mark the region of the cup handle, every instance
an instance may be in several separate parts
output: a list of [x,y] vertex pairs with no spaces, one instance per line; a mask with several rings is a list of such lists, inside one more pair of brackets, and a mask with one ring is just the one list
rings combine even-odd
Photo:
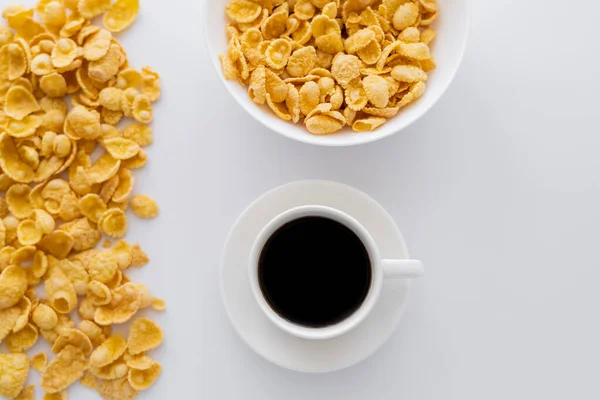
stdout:
[[422,276],[424,274],[424,270],[422,262],[417,260],[403,259],[385,259],[381,261],[383,266],[384,277],[393,278],[414,278]]

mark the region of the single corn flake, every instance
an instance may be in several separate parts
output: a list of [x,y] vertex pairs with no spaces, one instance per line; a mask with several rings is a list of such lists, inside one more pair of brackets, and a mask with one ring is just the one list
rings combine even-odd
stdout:
[[160,364],[155,362],[150,368],[144,370],[130,369],[128,375],[128,381],[132,388],[139,391],[145,390],[152,386],[156,381],[162,371],[162,368]]
[[257,19],[261,13],[262,9],[261,9],[260,5],[255,2],[250,1],[246,0],[234,0],[227,5],[226,10],[228,16],[232,19],[240,23],[249,23]]
[[86,335],[90,339],[92,346],[97,347],[101,345],[107,338],[105,333],[103,329],[92,321],[88,320],[82,320],[78,325],[78,329]]
[[123,138],[132,140],[142,147],[152,144],[153,140],[152,129],[148,126],[143,124],[137,123],[132,123],[125,127],[123,131]]
[[135,20],[139,11],[139,0],[118,0],[112,4],[104,15],[103,19],[103,23],[107,30],[114,32],[119,32],[129,27]]
[[127,344],[129,353],[135,355],[157,348],[163,342],[163,333],[160,327],[152,320],[145,318],[136,318],[131,325]]
[[37,341],[38,337],[38,331],[36,327],[32,324],[27,324],[25,327],[17,332],[12,332],[7,336],[6,341],[7,346],[10,351],[14,353],[19,353],[24,352],[29,349],[33,347]]
[[56,312],[62,314],[68,314],[77,306],[77,294],[73,285],[73,284],[60,268],[53,268],[49,276],[45,281],[46,296],[47,296],[49,303]]
[[93,349],[92,344],[88,336],[79,330],[77,329],[64,329],[59,335],[52,347],[52,351],[56,354],[60,352],[65,348],[70,345],[81,349],[85,356],[89,356],[92,352]]
[[92,19],[100,15],[106,11],[110,7],[111,1],[109,0],[80,0],[78,4],[78,11],[82,17],[88,19]]
[[22,245],[27,246],[36,244],[41,240],[43,233],[41,229],[35,221],[29,220],[23,220],[19,225],[17,229],[17,233],[19,241]]
[[97,223],[102,214],[107,210],[107,206],[105,202],[96,194],[90,193],[81,198],[79,202],[82,214],[92,222]]
[[23,184],[13,184],[8,190],[6,194],[6,203],[9,211],[17,218],[28,218],[34,210],[29,197],[31,192],[30,186]]
[[40,110],[40,107],[34,95],[27,89],[21,86],[13,86],[6,92],[4,111],[7,116],[19,121],[24,119],[24,118],[32,113]]
[[114,238],[120,238],[124,237],[127,231],[128,226],[126,217],[123,210],[114,208],[108,210],[104,213],[99,221],[99,228],[107,235]]
[[16,398],[22,390],[28,377],[29,365],[29,360],[26,354],[20,353],[15,353],[13,354],[0,354],[0,383],[0,395],[9,398]]
[[113,297],[109,305],[99,307],[95,312],[94,319],[95,322],[100,325],[107,325],[126,322],[139,310],[141,301],[140,293],[137,287],[130,283],[124,285],[119,287],[113,291]]
[[359,58],[353,55],[349,55],[341,53],[335,56],[332,62],[331,71],[332,75],[338,84],[345,88],[352,81],[360,76],[360,71],[362,64]]
[[54,309],[43,303],[40,303],[34,310],[32,314],[32,320],[36,326],[44,330],[52,330],[57,326],[58,322],[58,317],[56,312]]
[[419,9],[418,5],[412,2],[408,2],[398,7],[393,17],[393,25],[396,30],[401,31],[415,24],[419,16]]
[[292,45],[290,41],[285,39],[277,39],[272,41],[267,49],[266,54],[266,62],[268,66],[274,69],[278,70],[284,68],[287,64],[292,51]]
[[118,160],[124,160],[129,159],[135,156],[139,153],[140,149],[139,145],[134,141],[130,139],[120,137],[116,138],[105,139],[103,143],[105,148],[112,156],[114,158]]
[[15,305],[16,305],[24,294],[27,288],[27,274],[22,268],[16,265],[11,265],[4,269],[0,274],[0,310],[6,309]]
[[96,389],[100,395],[105,399],[110,400],[132,400],[136,397],[138,393],[129,383],[126,377],[121,378],[113,380],[99,380]]
[[386,107],[389,101],[388,83],[386,79],[380,76],[376,75],[370,75],[363,78],[363,86],[370,102],[376,107],[382,108]]
[[317,83],[311,81],[307,82],[300,88],[299,93],[300,110],[304,115],[308,115],[319,103],[320,99],[320,89]]
[[98,253],[92,258],[88,267],[89,275],[92,281],[98,281],[104,283],[111,282],[118,269],[117,259],[115,255],[112,251],[106,250]]
[[153,119],[153,112],[150,98],[146,95],[142,94],[138,94],[135,98],[133,105],[132,112],[133,116],[137,121],[145,124],[149,124]]
[[17,397],[14,398],[14,400],[35,400],[35,386],[33,385],[29,385],[22,390]]
[[86,292],[88,298],[94,306],[100,306],[108,304],[111,302],[111,293],[110,289],[104,283],[94,280],[87,285]]
[[68,387],[77,380],[82,377],[86,367],[86,358],[82,349],[72,345],[68,345],[58,353],[58,354],[47,366],[42,374],[41,381],[41,387],[48,393],[56,393],[60,392]]
[[131,355],[128,351],[124,355],[124,359],[127,365],[131,369],[142,370],[146,370],[152,367],[154,363],[153,359],[143,353],[143,352],[136,355]]
[[154,298],[152,301],[151,305],[154,310],[159,311],[164,311],[166,308],[166,304],[164,300],[158,298]]
[[37,371],[41,372],[45,369],[47,362],[47,355],[44,351],[35,355],[30,359],[30,363],[32,367],[36,369]]
[[381,117],[370,117],[364,119],[356,120],[352,126],[353,130],[357,132],[372,131],[386,122],[386,119]]
[[344,125],[338,120],[328,116],[322,115],[316,115],[309,118],[305,121],[306,126],[310,133],[317,135],[322,135],[334,133],[342,129]]
[[347,38],[344,45],[347,53],[352,54],[356,53],[360,50],[365,48],[370,43],[375,39],[375,32],[370,29],[366,28],[358,31],[351,36]]
[[127,348],[127,342],[120,334],[114,334],[107,339],[91,353],[89,361],[90,366],[94,368],[102,368],[112,363],[121,357]]

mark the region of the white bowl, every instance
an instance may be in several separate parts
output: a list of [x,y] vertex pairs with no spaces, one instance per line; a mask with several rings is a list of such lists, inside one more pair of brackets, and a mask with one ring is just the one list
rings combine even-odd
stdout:
[[286,137],[305,143],[328,146],[344,146],[368,143],[389,136],[406,128],[426,113],[444,93],[453,79],[460,65],[466,45],[469,28],[468,0],[440,0],[440,14],[432,26],[439,33],[432,44],[432,52],[438,67],[430,73],[425,94],[421,99],[406,107],[396,116],[387,121],[383,126],[372,132],[355,133],[348,127],[336,134],[320,136],[310,134],[301,123],[295,124],[281,120],[273,114],[267,106],[260,106],[251,101],[245,88],[236,81],[225,81],[218,55],[227,53],[227,42],[225,30],[227,19],[224,9],[230,0],[205,0],[205,37],[212,61],[220,78],[229,92],[246,111],[268,128]]

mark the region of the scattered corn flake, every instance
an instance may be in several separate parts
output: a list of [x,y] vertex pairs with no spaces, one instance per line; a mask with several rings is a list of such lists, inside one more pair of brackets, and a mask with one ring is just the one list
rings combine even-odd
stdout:
[[30,360],[30,362],[31,366],[40,372],[42,372],[46,366],[47,362],[47,355],[44,351],[33,356]]
[[38,337],[38,331],[36,327],[32,324],[27,324],[25,327],[17,332],[11,332],[6,338],[6,343],[7,347],[11,352],[15,353],[19,353],[24,352],[34,346],[37,341]]
[[62,270],[61,268],[53,268],[45,282],[46,295],[50,305],[57,313],[64,314],[70,313],[77,306],[77,294],[72,283]]
[[134,369],[130,369],[127,378],[129,383],[133,389],[140,391],[145,390],[152,386],[158,378],[162,371],[162,367],[158,362],[154,362],[150,368],[142,370]]
[[43,397],[43,400],[67,400],[67,392],[65,391],[60,391],[62,392],[54,393],[45,393]]
[[112,4],[104,15],[103,20],[104,25],[110,32],[119,32],[129,27],[135,20],[139,11],[139,0],[118,0]]
[[158,298],[154,298],[152,301],[151,305],[154,310],[159,311],[164,311],[166,308],[166,304],[164,300]]
[[114,208],[106,211],[101,217],[99,221],[99,227],[105,235],[115,238],[123,238],[126,234],[128,225],[127,223],[127,219],[123,210]]
[[32,303],[30,298],[24,295],[20,300],[17,306],[21,311],[21,313],[14,326],[13,329],[14,332],[18,332],[24,328],[28,324],[31,311],[32,307]]
[[151,123],[153,119],[153,112],[149,96],[142,94],[140,94],[135,97],[132,108],[132,112],[133,116],[137,121],[142,123],[147,124]]
[[82,351],[85,356],[89,356],[92,352],[93,348],[92,344],[89,338],[86,334],[81,331],[77,329],[64,329],[59,335],[52,347],[52,351],[56,354],[60,352],[69,345],[76,347],[82,350]]
[[154,363],[153,359],[143,353],[143,352],[136,355],[132,355],[128,352],[124,353],[124,358],[129,368],[139,370],[146,370],[152,367]]
[[40,107],[34,95],[27,89],[21,86],[13,86],[7,91],[5,99],[5,105],[4,109],[6,116],[10,117],[17,120],[21,120],[32,113],[40,110]]
[[0,309],[0,342],[2,342],[13,329],[15,325],[21,314],[20,308],[16,306],[13,306],[5,309]]
[[139,145],[134,141],[130,139],[120,137],[116,138],[105,139],[103,142],[105,149],[110,153],[113,158],[120,160],[124,160],[129,159],[137,155],[140,149]]
[[126,376],[128,372],[129,368],[125,362],[121,359],[101,368],[95,368],[93,367],[88,371],[97,378],[104,380],[113,380],[122,378]]
[[148,196],[144,195],[135,195],[131,200],[131,207],[133,212],[138,216],[142,218],[154,218],[158,215],[159,211],[158,206],[154,200]]
[[33,245],[37,244],[41,240],[43,233],[41,229],[35,221],[29,220],[22,220],[17,229],[17,233],[19,241],[23,246]]
[[15,396],[15,400],[34,400],[35,398],[35,386],[33,385],[29,385],[22,390],[16,398]]
[[6,309],[15,305],[16,305],[24,294],[27,288],[27,274],[22,268],[16,265],[12,265],[5,268],[0,274],[0,310]]
[[120,334],[114,334],[107,339],[91,353],[89,361],[90,367],[97,368],[102,368],[112,363],[121,357],[127,348],[127,342]]
[[81,16],[89,20],[94,18],[102,14],[109,8],[111,4],[111,0],[80,0],[78,3],[78,10]]
[[95,322],[100,325],[108,325],[118,323],[123,323],[129,320],[138,310],[140,308],[141,298],[139,291],[133,284],[129,283],[119,287],[113,291],[113,297],[109,305],[99,307],[95,312],[94,319]]
[[94,306],[102,306],[111,303],[111,292],[110,288],[103,283],[95,280],[93,280],[87,285],[86,292],[87,296],[90,300]]
[[113,380],[98,380],[97,384],[96,389],[101,396],[106,400],[133,400],[137,396],[138,392],[132,388],[128,381],[126,377],[122,377],[124,378]]
[[151,350],[159,346],[163,340],[163,333],[159,326],[152,320],[145,318],[136,318],[130,326],[130,331],[127,344],[129,353],[135,355]]
[[68,387],[77,380],[82,377],[87,365],[86,358],[84,352],[81,348],[72,345],[68,345],[58,353],[58,354],[47,366],[42,374],[41,381],[41,387],[48,393],[56,393],[60,392]]
[[143,124],[137,123],[133,123],[126,126],[123,130],[123,136],[124,138],[132,140],[142,147],[152,144],[153,140],[152,129],[148,126]]
[[92,321],[88,320],[82,320],[78,325],[78,329],[86,335],[90,340],[94,348],[100,346],[106,339],[106,335],[102,328],[96,324]]
[[56,312],[54,309],[43,303],[40,303],[34,310],[32,314],[32,320],[40,329],[47,330],[52,330],[57,326],[58,322],[58,317]]
[[29,365],[29,360],[26,354],[20,353],[14,353],[12,354],[0,354],[0,383],[0,395],[9,398],[16,398],[22,390],[28,377]]

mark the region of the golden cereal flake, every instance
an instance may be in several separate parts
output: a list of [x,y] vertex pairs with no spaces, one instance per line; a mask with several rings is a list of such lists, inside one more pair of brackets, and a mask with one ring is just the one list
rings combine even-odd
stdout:
[[17,120],[21,120],[32,113],[40,110],[40,107],[34,95],[27,89],[21,86],[14,86],[7,91],[4,103],[4,111],[7,116]]
[[145,318],[136,318],[131,325],[128,340],[128,350],[130,354],[135,355],[157,348],[163,342],[163,333],[160,327],[152,320]]
[[25,327],[17,332],[11,332],[6,338],[6,343],[9,350],[14,353],[19,353],[24,352],[34,346],[37,341],[38,337],[38,331],[36,327],[32,324],[27,324]]
[[47,362],[47,355],[44,351],[35,355],[30,359],[30,363],[32,367],[36,369],[37,371],[42,372],[46,366]]
[[13,329],[15,325],[21,314],[20,308],[16,306],[4,309],[0,309],[0,343],[6,338]]
[[86,367],[86,359],[83,350],[75,346],[68,345],[58,353],[58,354],[47,366],[42,374],[41,381],[41,387],[48,393],[57,393],[65,389],[77,380],[82,377]]
[[123,323],[127,321],[140,309],[141,297],[139,290],[132,283],[128,283],[119,287],[113,291],[113,295],[110,305],[102,306],[95,311],[94,320],[98,325],[108,325],[118,323]]
[[16,265],[11,265],[4,269],[0,274],[0,311],[16,305],[24,294],[27,288],[27,274],[22,268]]
[[130,203],[132,211],[138,216],[142,218],[154,218],[158,215],[159,211],[158,206],[154,200],[148,196],[144,195],[137,195],[132,198]]
[[127,348],[127,343],[125,339],[118,334],[114,334],[107,339],[91,353],[89,361],[90,367],[97,368],[102,368],[112,363],[121,357]]
[[150,368],[144,370],[130,369],[127,378],[129,383],[133,389],[140,391],[145,390],[152,386],[156,381],[162,372],[162,368],[160,364],[155,362]]
[[92,19],[102,14],[109,8],[111,4],[111,0],[80,0],[78,3],[78,10],[80,14],[83,18]]
[[58,322],[58,317],[56,312],[54,309],[43,303],[40,303],[34,310],[32,316],[32,320],[40,329],[47,330],[52,330],[57,326]]
[[81,349],[85,356],[89,356],[92,352],[93,349],[92,344],[88,336],[79,330],[77,329],[64,329],[59,335],[52,347],[52,351],[56,354],[61,352],[65,348],[70,345]]
[[105,139],[103,143],[106,150],[110,153],[113,158],[120,160],[124,160],[129,159],[135,156],[139,153],[140,149],[139,145],[133,140],[120,137],[116,138]]
[[57,313],[64,314],[70,313],[77,306],[77,294],[73,285],[73,284],[60,268],[53,268],[45,283],[46,295],[50,305]]
[[29,368],[29,360],[26,354],[20,353],[16,353],[12,354],[0,354],[0,395],[9,398],[14,398],[19,395],[23,388],[27,379]]
[[135,20],[139,11],[139,0],[118,0],[112,4],[104,15],[103,22],[106,29],[112,32],[119,32],[129,27]]
[[129,383],[126,377],[114,380],[99,380],[96,389],[101,396],[106,400],[131,400],[135,398],[138,393]]
[[35,386],[31,385],[29,385],[22,390],[16,398],[15,396],[15,400],[35,400]]

